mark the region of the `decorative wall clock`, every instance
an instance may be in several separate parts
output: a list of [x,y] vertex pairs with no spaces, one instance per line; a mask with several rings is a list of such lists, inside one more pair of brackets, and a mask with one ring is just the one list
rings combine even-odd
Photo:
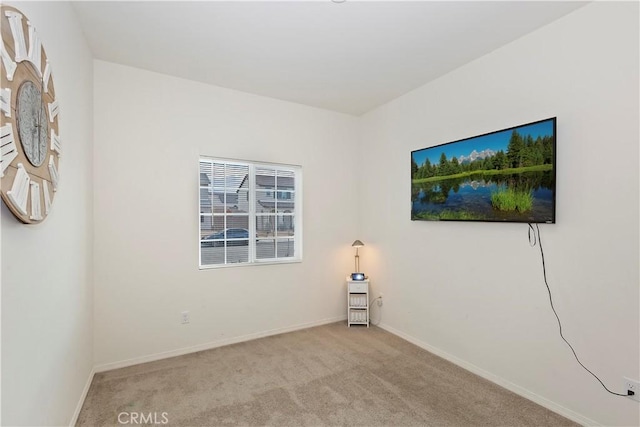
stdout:
[[43,221],[49,213],[59,180],[58,170],[61,147],[58,128],[58,102],[55,98],[54,84],[50,64],[35,28],[20,11],[12,7],[2,6],[0,10],[2,44],[0,43],[1,54],[0,69],[0,138],[1,156],[0,165],[1,197],[12,213],[23,223],[34,224]]

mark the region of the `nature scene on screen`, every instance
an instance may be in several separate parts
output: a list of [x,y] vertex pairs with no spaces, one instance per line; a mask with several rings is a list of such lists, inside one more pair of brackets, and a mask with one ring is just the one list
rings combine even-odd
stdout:
[[549,119],[472,138],[415,151],[411,155],[412,203],[411,220],[467,220],[513,222],[555,222],[554,202],[555,176],[554,170],[555,136],[555,119]]

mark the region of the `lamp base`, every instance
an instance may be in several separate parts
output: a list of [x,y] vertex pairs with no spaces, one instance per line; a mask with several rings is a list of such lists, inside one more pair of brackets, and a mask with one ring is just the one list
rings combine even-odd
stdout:
[[366,277],[364,273],[352,273],[351,276],[351,280],[358,281],[362,281],[366,279]]

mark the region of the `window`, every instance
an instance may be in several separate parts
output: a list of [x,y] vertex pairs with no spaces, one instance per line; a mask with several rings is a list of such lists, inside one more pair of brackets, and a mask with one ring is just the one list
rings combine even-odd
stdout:
[[301,187],[301,168],[296,166],[228,160],[200,157],[199,205],[200,227],[200,268],[209,268],[230,265],[268,263],[293,262],[302,260],[301,222],[302,218]]

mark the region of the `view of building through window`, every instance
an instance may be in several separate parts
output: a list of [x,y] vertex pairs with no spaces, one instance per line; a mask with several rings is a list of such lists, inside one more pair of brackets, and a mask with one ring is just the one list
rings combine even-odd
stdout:
[[301,259],[301,209],[299,189],[296,184],[301,180],[301,167],[295,166],[200,158],[200,267],[207,267],[243,263],[297,261]]

